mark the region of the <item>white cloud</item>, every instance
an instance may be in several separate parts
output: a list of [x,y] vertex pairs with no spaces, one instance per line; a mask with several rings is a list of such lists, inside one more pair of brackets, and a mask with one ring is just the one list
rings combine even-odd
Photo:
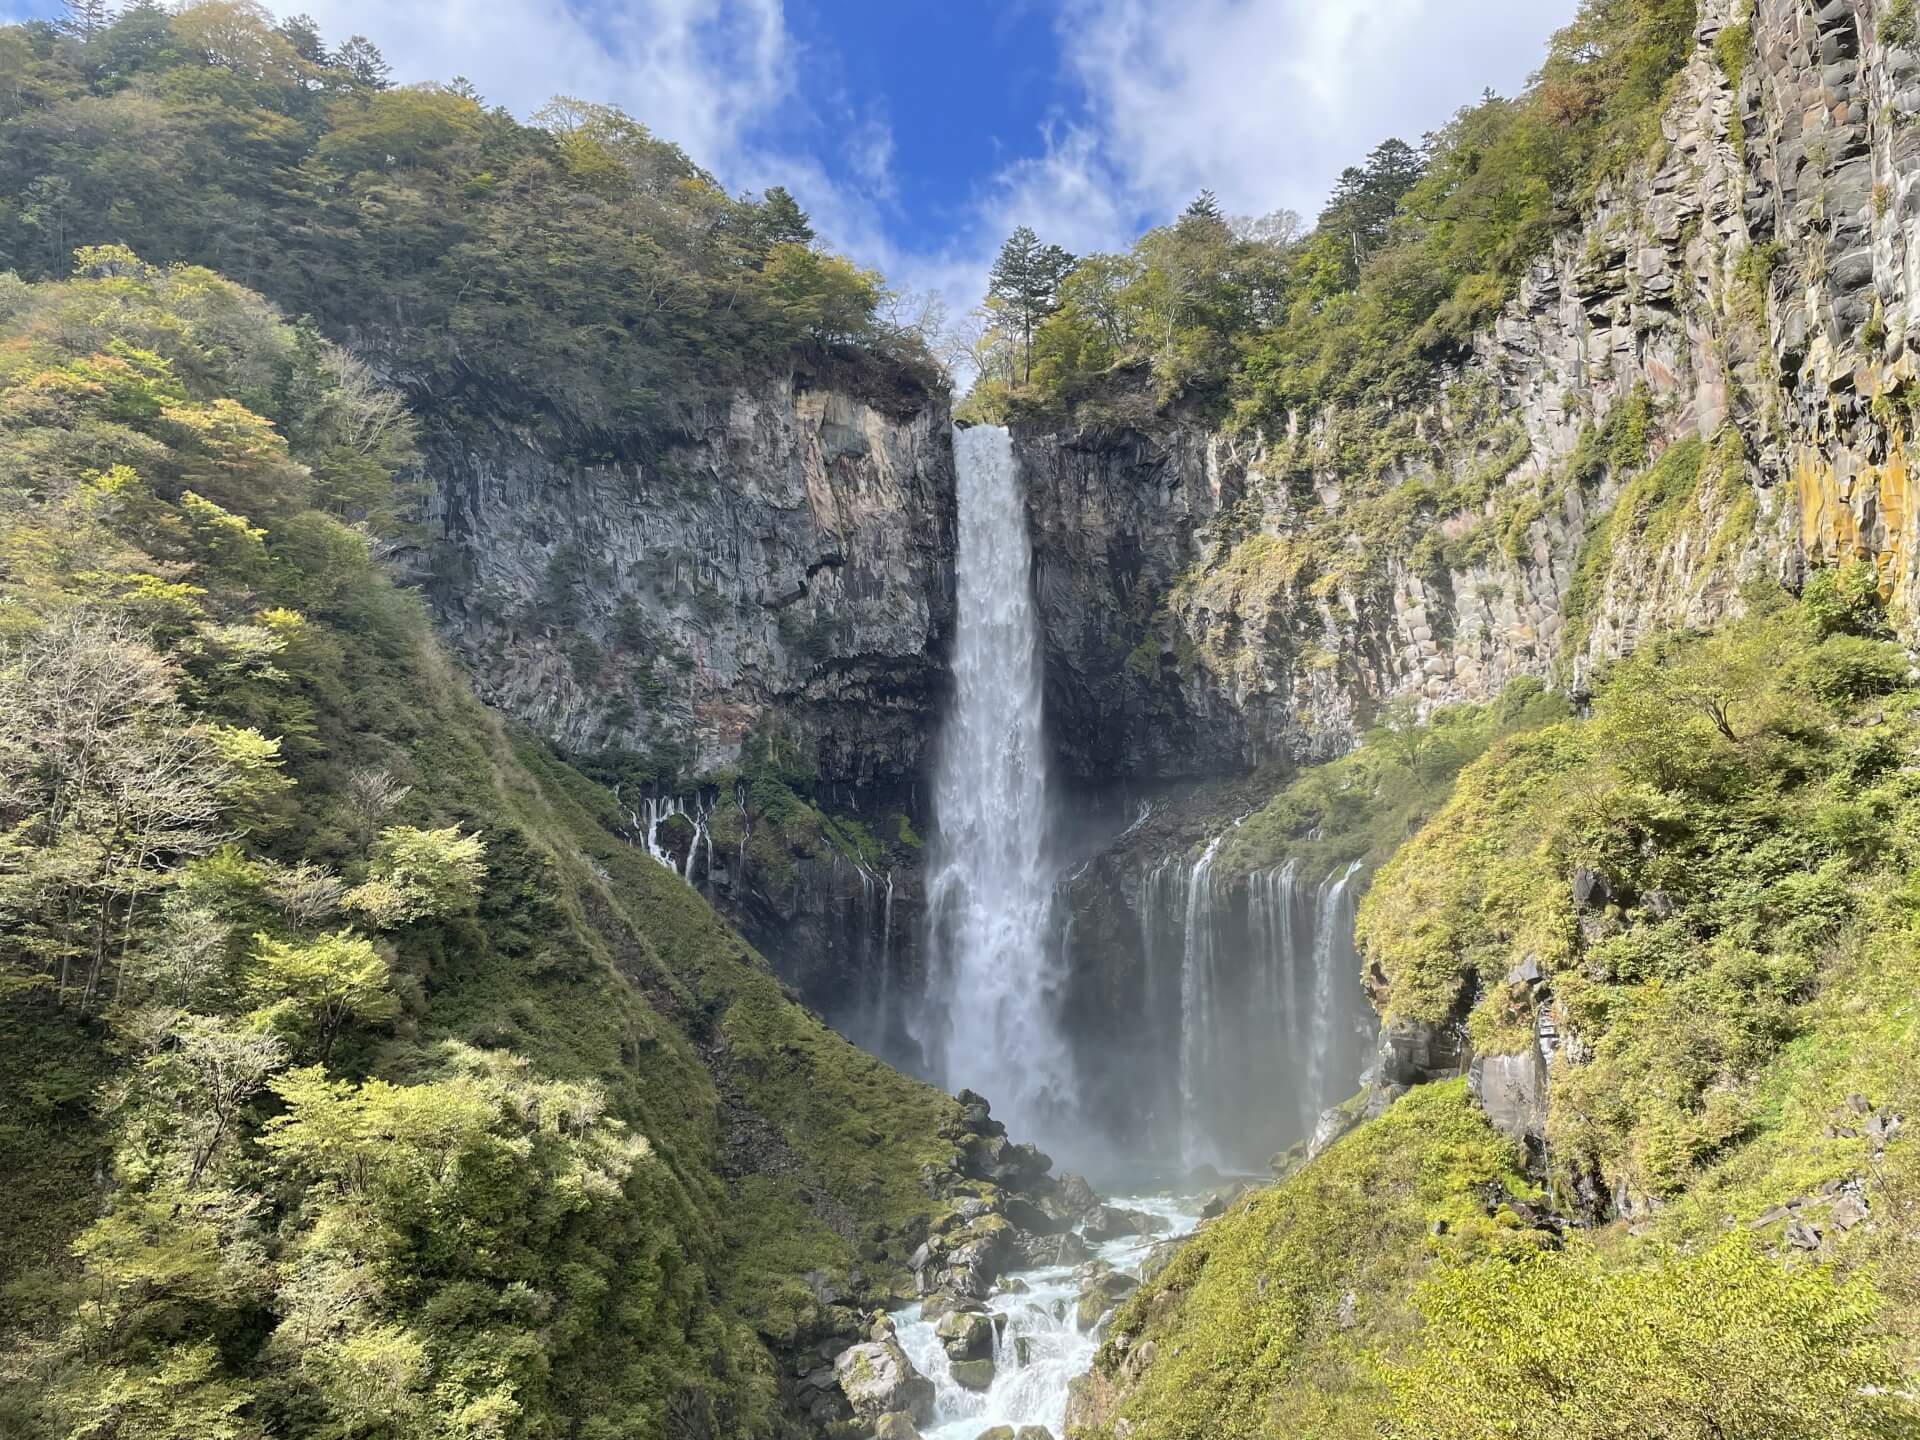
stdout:
[[1290,207],[1312,222],[1339,172],[1391,134],[1416,142],[1489,87],[1515,94],[1540,62],[1548,35],[1572,16],[1577,0],[1139,0],[1059,0],[1058,31],[1066,78],[1082,105],[1078,117],[1049,122],[1036,153],[1008,160],[978,191],[971,226],[956,236],[941,263],[954,290],[978,295],[999,240],[1021,223],[1078,253],[1123,247],[1146,226],[1167,221],[1202,188],[1212,189],[1229,212],[1257,214]]
[[488,99],[526,116],[556,93],[619,103],[738,190],[785,184],[812,214],[821,237],[909,289],[936,293],[957,313],[977,302],[999,241],[1022,222],[1077,253],[1125,246],[1142,227],[1166,220],[1204,186],[1234,213],[1259,213],[1286,206],[1312,219],[1339,170],[1391,133],[1415,140],[1489,85],[1511,94],[1538,63],[1547,33],[1570,17],[1577,0],[1056,0],[1064,102],[1040,132],[977,182],[962,220],[938,247],[901,245],[893,134],[880,97],[804,94],[797,76],[823,74],[786,25],[780,0],[270,0],[278,11],[308,11],[332,40],[364,32],[382,46],[402,82],[466,75]]
[[[1093,146],[1078,132],[1051,158],[1080,172],[1079,186],[1105,186],[1126,230],[1167,219],[1205,187],[1231,212],[1258,214],[1285,207],[1313,217],[1339,171],[1391,134],[1416,142],[1488,86],[1513,94],[1539,62],[1547,35],[1572,15],[1576,0],[1340,0],[1064,0],[1059,29],[1067,71],[1083,94]],[[1067,226],[1086,223],[1077,204],[1058,208]]]
[[274,0],[278,13],[308,12],[331,41],[362,32],[379,44],[401,81],[446,80],[457,74],[468,77],[488,100],[528,116],[556,94],[618,103],[661,135],[682,145],[698,162],[727,176],[750,132],[773,117],[793,94],[793,50],[778,0],[631,0],[618,6],[590,7],[565,0]]

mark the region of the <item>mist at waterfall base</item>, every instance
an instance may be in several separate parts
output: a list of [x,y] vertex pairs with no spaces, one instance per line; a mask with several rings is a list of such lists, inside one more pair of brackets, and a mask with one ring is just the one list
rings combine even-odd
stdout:
[[1326,876],[1308,876],[1295,861],[1242,876],[1222,876],[1218,838],[1193,850],[1164,857],[1136,877],[1130,919],[1138,932],[1131,965],[1110,1003],[1141,1018],[1122,1035],[1089,1033],[1069,1015],[1084,1093],[1102,1102],[1126,1086],[1124,1102],[1089,1104],[1085,1120],[1136,1153],[1155,1157],[1164,1169],[1190,1172],[1205,1165],[1224,1173],[1258,1173],[1276,1152],[1312,1136],[1323,1112],[1356,1093],[1374,1044],[1374,1022],[1361,985],[1352,920],[1366,877],[1357,865],[1342,865]]
[[938,743],[929,852],[924,986],[918,1001],[902,1004],[892,978],[882,978],[888,1012],[904,1014],[926,1074],[951,1091],[966,1087],[987,1095],[1012,1133],[1038,1141],[1062,1162],[1118,1183],[1180,1178],[1205,1165],[1226,1173],[1260,1172],[1275,1151],[1311,1135],[1322,1110],[1354,1093],[1372,1037],[1352,937],[1353,910],[1365,879],[1355,865],[1322,878],[1290,866],[1225,880],[1216,871],[1220,842],[1149,861],[1123,899],[1133,913],[1131,945],[1084,952],[1075,930],[1072,873],[1124,828],[1095,813],[1059,814],[1048,782],[1040,626],[1021,478],[1008,431],[975,425],[955,434],[959,527],[952,701]]

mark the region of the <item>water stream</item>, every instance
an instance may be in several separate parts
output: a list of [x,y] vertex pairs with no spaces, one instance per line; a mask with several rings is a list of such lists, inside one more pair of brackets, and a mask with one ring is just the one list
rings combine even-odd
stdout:
[[[918,1371],[933,1381],[936,1389],[935,1417],[921,1432],[925,1440],[971,1440],[995,1425],[1043,1425],[1062,1438],[1070,1381],[1088,1370],[1105,1331],[1105,1322],[1087,1334],[1077,1330],[1075,1308],[1081,1288],[1072,1265],[1021,1272],[1017,1278],[1028,1288],[1023,1292],[1000,1291],[986,1303],[990,1311],[1007,1317],[994,1342],[995,1377],[985,1392],[970,1391],[953,1381],[950,1363],[931,1321],[923,1318],[918,1304],[896,1315],[899,1341]],[[1120,1198],[1111,1203],[1163,1217],[1171,1228],[1157,1236],[1120,1238],[1092,1248],[1094,1255],[1117,1270],[1135,1273],[1151,1247],[1162,1240],[1191,1233],[1197,1222],[1191,1208],[1199,1203],[1162,1196]]]
[[958,501],[957,610],[953,657],[954,694],[940,740],[934,792],[935,831],[928,851],[929,988],[916,1036],[950,1091],[967,1086],[991,1095],[997,1113],[1016,1134],[1050,1140],[1057,1134],[1072,1093],[1068,1054],[1056,1019],[1056,948],[1049,944],[1054,879],[1048,848],[1050,814],[1042,717],[1040,644],[1024,501],[1010,435],[1002,427],[974,426],[955,433]]
[[1197,851],[1164,859],[1140,876],[1135,901],[1141,938],[1144,994],[1177,998],[1177,1024],[1165,1038],[1176,1087],[1176,1132],[1159,1137],[1161,1154],[1189,1169],[1205,1163],[1227,1173],[1260,1171],[1273,1150],[1312,1134],[1323,1109],[1346,1098],[1358,1084],[1370,1044],[1371,1014],[1362,992],[1353,936],[1355,906],[1363,887],[1359,864],[1342,865],[1324,877],[1305,876],[1296,860],[1234,880],[1220,876],[1216,863],[1223,836]]

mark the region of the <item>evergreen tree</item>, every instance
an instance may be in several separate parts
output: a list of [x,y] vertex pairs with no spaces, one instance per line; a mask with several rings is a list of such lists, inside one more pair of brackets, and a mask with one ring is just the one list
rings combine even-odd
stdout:
[[63,15],[54,23],[60,31],[83,42],[90,41],[109,27],[113,23],[114,12],[109,0],[62,0]]
[[766,191],[762,200],[763,222],[771,244],[787,243],[806,244],[811,242],[815,233],[807,215],[787,189],[782,186],[773,186]]
[[1007,239],[989,274],[989,296],[1003,306],[1022,337],[1023,382],[1030,377],[1032,364],[1032,341],[1035,327],[1058,308],[1060,285],[1075,264],[1075,257],[1056,244],[1043,244],[1031,227],[1022,225]]
[[1203,188],[1182,212],[1182,220],[1195,219],[1213,221],[1223,221],[1223,214],[1213,191]]
[[1418,152],[1398,138],[1389,138],[1374,148],[1363,166],[1349,166],[1343,171],[1320,222],[1322,230],[1341,239],[1348,284],[1354,283],[1367,258],[1384,244],[1401,199],[1424,175],[1424,164]]
[[362,35],[354,35],[341,45],[333,58],[334,65],[348,73],[356,84],[369,89],[384,90],[391,84],[391,67],[375,44]]
[[288,18],[277,28],[301,58],[316,66],[325,67],[329,62],[328,52],[316,22],[308,14],[300,13]]

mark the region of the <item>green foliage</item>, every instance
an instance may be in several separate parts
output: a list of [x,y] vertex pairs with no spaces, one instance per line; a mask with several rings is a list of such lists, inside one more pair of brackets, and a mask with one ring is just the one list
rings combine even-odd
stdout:
[[1566,703],[1532,676],[1511,681],[1497,700],[1489,705],[1441,707],[1420,723],[1406,706],[1390,707],[1349,755],[1306,770],[1233,831],[1219,858],[1224,873],[1265,869],[1299,857],[1306,873],[1329,873],[1354,860],[1380,865],[1447,799],[1458,772],[1503,737],[1543,727],[1566,716]]
[[1140,240],[1130,255],[1086,257],[1058,287],[1058,305],[1033,335],[1031,371],[988,363],[996,411],[1079,409],[1091,420],[1103,414],[1105,381],[1140,366],[1151,371],[1157,403],[1183,399],[1278,435],[1289,419],[1344,405],[1388,415],[1433,388],[1438,371],[1497,312],[1555,228],[1572,219],[1601,182],[1627,168],[1659,141],[1658,118],[1672,79],[1693,51],[1695,0],[1583,0],[1572,22],[1553,37],[1544,66],[1527,90],[1515,100],[1491,96],[1461,111],[1419,151],[1388,139],[1343,175],[1312,233],[1302,236],[1294,216],[1230,223],[1213,207],[1199,206]]
[[348,932],[323,935],[307,942],[283,942],[266,935],[257,936],[256,969],[249,983],[266,1008],[254,1019],[266,1028],[311,1036],[312,1051],[323,1061],[329,1057],[340,1030],[351,1018],[370,1023],[390,1019],[397,1013],[388,962],[367,939]]
[[483,870],[484,846],[479,836],[462,835],[455,826],[433,832],[404,826],[385,829],[373,847],[367,880],[343,897],[343,903],[383,928],[449,914],[472,905]]
[[[770,1343],[811,1343],[834,1316],[776,1313],[771,1300],[816,1271],[856,1301],[893,1287],[932,1210],[918,1167],[951,1159],[952,1101],[862,1055],[785,999],[775,978],[692,890],[624,840],[612,795],[482,709],[434,643],[421,603],[385,580],[368,555],[411,431],[360,371],[250,294],[200,269],[152,267],[118,250],[89,253],[77,279],[7,291],[0,337],[0,559],[9,587],[0,615],[0,907],[0,1072],[12,1099],[0,1121],[0,1164],[26,1178],[0,1213],[0,1413],[25,1435],[327,1435],[774,1434],[780,1421]],[[262,41],[250,7],[215,5],[163,20],[251,67],[293,64],[292,40]],[[739,1205],[720,1171],[724,1129],[762,1136],[785,1187],[778,1205]],[[347,500],[319,460],[375,435]],[[768,780],[807,783],[799,760],[768,744]],[[343,911],[383,931],[376,939],[344,928]]]
[[[546,430],[549,440],[599,453],[657,449],[690,404],[753,373],[782,371],[797,355],[871,357],[933,384],[935,371],[919,333],[882,317],[886,295],[877,278],[813,247],[811,228],[786,190],[731,197],[681,150],[614,108],[561,97],[525,125],[458,85],[388,86],[378,51],[360,37],[330,50],[308,23],[278,26],[258,5],[206,0],[172,13],[131,6],[84,46],[51,42],[43,26],[6,28],[9,80],[0,114],[0,190],[17,200],[0,206],[0,264],[32,279],[65,274],[75,247],[125,243],[149,259],[210,265],[324,327],[404,360],[423,405],[451,426],[471,425],[479,410]],[[343,492],[379,475],[358,432],[322,448],[291,427],[285,434]],[[234,398],[256,412],[279,379],[268,369]]]
[[1916,24],[1916,11],[1915,0],[1891,0],[1878,21],[1876,34],[1881,43],[1889,47],[1910,48],[1914,45],[1920,26]]
[[[1433,1022],[1461,1012],[1479,985],[1485,994],[1473,1017],[1476,1038],[1499,1047],[1531,1030],[1531,1001],[1518,1011],[1501,978],[1527,958],[1551,976],[1559,1023],[1580,1035],[1583,1060],[1557,1075],[1547,1137],[1569,1180],[1598,1172],[1636,1192],[1673,1197],[1749,1131],[1756,1079],[1802,1028],[1821,973],[1883,865],[1898,865],[1911,788],[1901,776],[1916,735],[1904,654],[1877,636],[1885,622],[1870,574],[1851,569],[1818,576],[1799,605],[1755,591],[1749,617],[1708,637],[1654,637],[1604,677],[1590,723],[1560,726],[1497,748],[1466,771],[1447,806],[1384,867],[1363,905],[1358,928],[1390,1014]],[[1582,923],[1568,883],[1576,867],[1602,876],[1615,903]]]
[[1827,1440],[1892,1440],[1920,1433],[1920,1415],[1898,1389],[1903,1379],[1876,1330],[1877,1298],[1862,1285],[1840,1285],[1825,1267],[1786,1268],[1743,1235],[1732,1235],[1698,1254],[1663,1255],[1636,1266],[1612,1263],[1587,1242],[1506,1261],[1442,1267],[1420,1287],[1419,1306],[1425,1323],[1410,1361],[1387,1368],[1393,1419],[1386,1433],[1424,1440],[1467,1440],[1494,1434],[1525,1440],[1608,1440],[1652,1434],[1676,1440]]
[[[1196,1440],[1271,1434],[1369,1434],[1365,1428],[1327,1429],[1330,1418],[1353,1407],[1378,1405],[1378,1386],[1339,1311],[1345,1295],[1363,1334],[1393,1333],[1409,1323],[1413,1283],[1443,1256],[1527,1255],[1543,1241],[1519,1223],[1505,1201],[1529,1194],[1510,1145],[1488,1128],[1460,1082],[1422,1086],[1283,1182],[1238,1205],[1183,1246],[1167,1269],[1139,1289],[1110,1323],[1109,1334],[1130,1336],[1132,1349],[1153,1341],[1159,1354],[1118,1411],[1136,1436]],[[1109,1340],[1096,1359],[1096,1370],[1111,1373],[1121,1365],[1122,1352]]]

